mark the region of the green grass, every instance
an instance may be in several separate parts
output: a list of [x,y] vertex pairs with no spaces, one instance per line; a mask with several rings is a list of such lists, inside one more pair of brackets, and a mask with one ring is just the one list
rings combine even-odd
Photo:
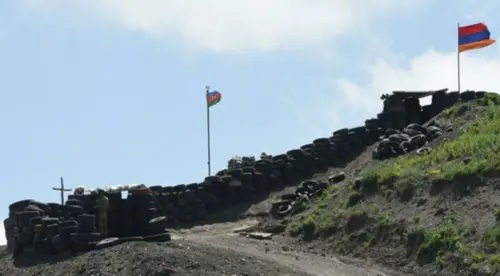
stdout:
[[[454,180],[461,177],[479,174],[490,171],[496,171],[500,169],[500,96],[493,94],[488,94],[485,98],[474,104],[478,105],[485,106],[484,114],[474,122],[467,126],[456,140],[445,142],[428,154],[422,156],[416,155],[406,156],[402,156],[368,169],[362,173],[365,180],[374,182],[378,184],[386,184],[391,183],[398,179],[406,179],[410,181],[420,176],[424,177],[428,176],[437,180]],[[468,163],[464,163],[464,158],[468,158]]]
[[417,259],[422,264],[430,263],[437,261],[441,261],[441,256],[445,255],[446,253],[454,251],[461,247],[462,240],[467,231],[460,225],[453,221],[449,221],[449,222],[436,229],[423,231],[423,242],[419,245]]

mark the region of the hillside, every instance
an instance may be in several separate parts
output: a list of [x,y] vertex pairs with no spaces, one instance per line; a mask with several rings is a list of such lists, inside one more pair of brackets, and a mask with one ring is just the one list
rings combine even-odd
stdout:
[[343,255],[372,260],[408,273],[420,275],[495,275],[500,272],[500,135],[500,96],[491,94],[483,99],[451,107],[435,118],[438,125],[446,126],[447,133],[427,145],[433,151],[420,155],[415,152],[381,162],[369,162],[356,178],[351,178],[342,185],[330,186],[318,201],[302,215],[294,217],[288,232],[303,242],[303,246],[311,247],[318,252],[333,252]]
[[[500,98],[497,94],[467,91],[462,93],[439,90],[428,92],[411,92],[384,97],[384,110],[373,119],[368,119],[363,126],[337,130],[329,138],[319,138],[299,148],[247,164],[221,171],[199,183],[162,187],[139,187],[128,190],[128,198],[122,198],[119,191],[107,191],[112,209],[109,223],[113,246],[106,246],[108,240],[100,241],[96,228],[98,220],[93,207],[94,194],[71,195],[63,205],[24,200],[9,205],[9,217],[4,222],[10,251],[15,250],[16,256],[0,252],[0,275],[328,275],[495,275],[500,267],[497,244],[500,240],[499,206],[500,198],[498,172],[500,164]],[[420,107],[417,99],[423,95],[432,95],[432,105]],[[400,113],[401,104],[405,104],[404,113]]]

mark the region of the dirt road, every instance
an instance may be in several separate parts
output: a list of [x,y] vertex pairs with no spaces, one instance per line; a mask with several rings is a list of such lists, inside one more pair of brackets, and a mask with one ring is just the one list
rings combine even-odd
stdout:
[[374,268],[364,268],[346,264],[333,257],[320,256],[309,253],[295,251],[284,243],[280,242],[280,236],[275,236],[270,240],[259,240],[245,237],[237,233],[243,229],[257,225],[260,221],[257,219],[246,219],[236,222],[215,224],[195,227],[191,229],[178,232],[173,235],[173,240],[185,240],[226,249],[230,249],[243,254],[247,254],[266,261],[280,264],[304,275],[327,276],[344,276],[352,275],[365,276],[402,275],[399,273],[394,273],[384,272],[380,269]]

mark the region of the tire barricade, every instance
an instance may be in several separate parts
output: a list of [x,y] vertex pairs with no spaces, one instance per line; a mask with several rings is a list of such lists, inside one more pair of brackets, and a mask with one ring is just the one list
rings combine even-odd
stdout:
[[[265,195],[274,190],[301,183],[294,194],[273,205],[272,213],[282,217],[292,211],[295,201],[301,201],[319,195],[329,184],[310,181],[300,182],[311,178],[314,174],[327,172],[330,167],[339,167],[353,160],[368,147],[373,146],[382,139],[375,147],[374,157],[378,159],[388,158],[419,148],[426,153],[425,144],[441,134],[443,130],[439,126],[421,127],[422,124],[453,104],[483,97],[485,92],[466,91],[460,94],[456,92],[433,94],[432,105],[423,106],[419,114],[404,116],[406,118],[420,118],[420,124],[403,122],[403,127],[391,128],[402,119],[391,114],[381,113],[375,118],[366,120],[363,126],[340,129],[333,132],[332,136],[316,139],[310,143],[271,158],[255,161],[253,165],[229,170],[222,170],[215,175],[206,177],[201,183],[184,184],[172,186],[154,186],[130,190],[127,198],[123,199],[120,192],[106,192],[110,202],[108,218],[109,237],[116,237],[103,240],[97,232],[98,220],[95,205],[96,195],[70,195],[64,205],[53,203],[43,203],[32,200],[23,200],[9,205],[9,217],[3,221],[9,250],[17,254],[27,249],[39,252],[55,253],[69,250],[76,251],[85,251],[114,245],[121,242],[133,240],[161,241],[170,240],[170,236],[165,230],[169,223],[201,221],[209,215],[243,202],[251,202],[254,196]],[[382,148],[396,144],[393,140],[398,140],[396,150],[387,151]],[[333,179],[329,182],[337,183],[343,180]]]

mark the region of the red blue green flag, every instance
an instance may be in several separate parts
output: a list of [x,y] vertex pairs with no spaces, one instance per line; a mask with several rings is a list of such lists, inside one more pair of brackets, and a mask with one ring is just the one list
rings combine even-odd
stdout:
[[208,107],[215,105],[221,101],[221,93],[217,91],[214,91],[207,93],[207,103]]

